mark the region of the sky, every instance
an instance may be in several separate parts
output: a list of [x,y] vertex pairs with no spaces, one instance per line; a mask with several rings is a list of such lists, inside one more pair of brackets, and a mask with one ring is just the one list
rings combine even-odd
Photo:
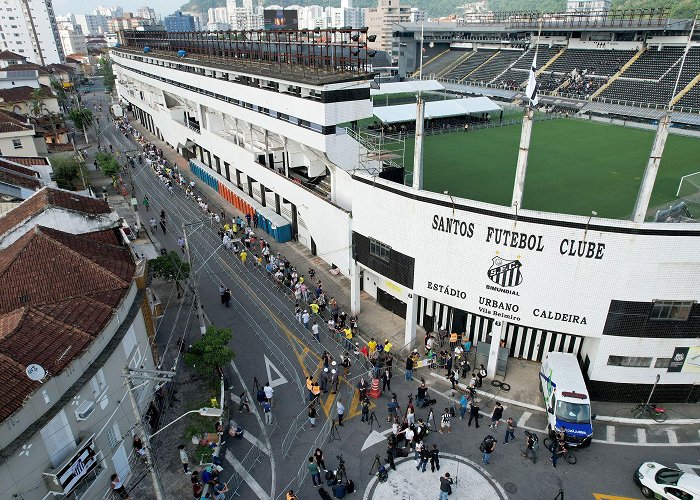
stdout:
[[59,15],[64,15],[68,13],[79,14],[86,14],[90,13],[99,5],[111,6],[118,5],[122,6],[124,10],[134,12],[142,6],[147,5],[155,10],[159,14],[163,16],[171,14],[188,0],[114,0],[110,1],[102,0],[84,0],[77,2],[74,0],[53,0],[53,5],[55,13]]

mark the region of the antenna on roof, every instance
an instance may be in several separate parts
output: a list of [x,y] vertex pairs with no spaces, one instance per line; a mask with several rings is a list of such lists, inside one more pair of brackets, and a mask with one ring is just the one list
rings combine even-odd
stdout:
[[37,364],[31,364],[26,367],[26,374],[31,380],[41,382],[46,376],[46,371],[41,365]]

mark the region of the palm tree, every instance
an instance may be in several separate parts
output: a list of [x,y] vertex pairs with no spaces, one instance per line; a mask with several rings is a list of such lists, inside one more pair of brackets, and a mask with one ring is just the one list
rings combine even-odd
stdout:
[[87,128],[92,125],[93,121],[93,113],[89,109],[85,108],[80,108],[78,109],[73,109],[69,112],[69,116],[75,124],[77,128],[82,128],[84,132],[86,143],[90,143],[87,134]]
[[49,111],[44,101],[44,97],[42,89],[37,88],[32,91],[30,95],[30,99],[27,105],[29,112],[36,118],[43,115],[45,111]]

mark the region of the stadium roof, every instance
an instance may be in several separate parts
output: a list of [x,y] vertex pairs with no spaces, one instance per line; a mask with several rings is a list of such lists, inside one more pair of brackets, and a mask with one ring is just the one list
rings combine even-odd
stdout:
[[419,91],[429,91],[444,90],[445,87],[439,82],[435,80],[420,80],[416,81],[410,81],[386,83],[380,85],[380,88],[370,90],[371,96],[379,95],[409,93],[415,93]]
[[[500,111],[502,108],[490,99],[484,96],[480,97],[427,102],[425,106],[425,119],[439,118],[455,116],[461,116],[476,113],[484,113],[496,111]],[[374,107],[374,115],[383,123],[388,124],[406,122],[415,120],[416,116],[416,103],[379,107]]]

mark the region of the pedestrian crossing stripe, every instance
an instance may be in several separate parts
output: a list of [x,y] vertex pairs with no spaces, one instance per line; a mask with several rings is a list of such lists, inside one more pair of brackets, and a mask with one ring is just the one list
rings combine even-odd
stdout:
[[614,495],[599,493],[593,493],[595,500],[640,500],[636,498],[626,497]]

